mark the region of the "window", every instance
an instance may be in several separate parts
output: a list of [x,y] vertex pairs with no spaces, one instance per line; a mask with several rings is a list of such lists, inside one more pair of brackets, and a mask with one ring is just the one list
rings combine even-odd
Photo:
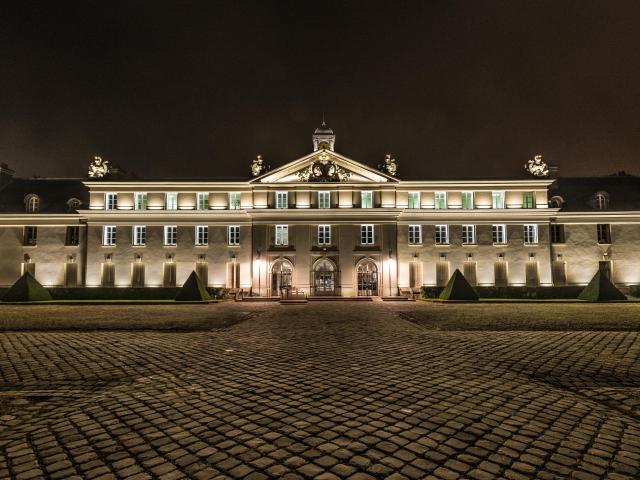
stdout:
[[105,209],[108,210],[113,210],[117,209],[117,193],[105,193]]
[[208,210],[209,206],[209,193],[207,192],[198,192],[197,195],[197,210]]
[[374,226],[370,224],[361,225],[361,244],[370,245],[374,244]]
[[327,245],[331,244],[331,226],[329,225],[318,225],[318,244],[321,245]]
[[361,194],[361,208],[373,208],[373,192],[369,191],[362,191]]
[[103,229],[103,245],[116,245],[116,226],[104,226]]
[[505,193],[502,191],[493,191],[492,194],[492,208],[497,209],[504,209],[505,207]]
[[524,244],[538,244],[538,224],[525,224],[523,227]]
[[133,245],[141,246],[145,245],[146,239],[146,227],[137,225],[133,227],[132,236],[132,241]]
[[408,225],[408,243],[411,245],[418,245],[422,244],[422,230],[421,225]]
[[40,203],[40,199],[38,195],[34,194],[29,194],[25,199],[25,209],[27,213],[37,213],[39,210]]
[[565,230],[563,224],[550,224],[550,235],[552,243],[565,243]]
[[173,246],[177,245],[177,226],[164,226],[164,245],[169,246]]
[[523,192],[523,201],[522,206],[527,209],[531,209],[535,208],[535,204],[534,193],[529,191],[527,192]]
[[288,225],[275,225],[275,245],[288,245]]
[[331,204],[330,203],[330,192],[328,191],[322,191],[318,192],[318,208],[320,208],[325,209],[330,208]]
[[208,226],[196,226],[196,230],[195,231],[196,235],[195,240],[195,244],[199,246],[203,246],[208,245]]
[[597,224],[597,240],[599,244],[611,244],[611,233],[610,224]]
[[447,193],[445,192],[435,192],[434,201],[434,205],[435,209],[446,209],[447,207]]
[[475,225],[462,225],[462,243],[466,245],[472,245],[476,243]]
[[420,201],[420,193],[418,192],[409,192],[408,195],[408,208],[413,209],[417,209],[421,208]]
[[435,225],[435,243],[440,245],[444,245],[449,243],[449,236],[448,225]]
[[240,192],[230,192],[229,195],[229,209],[241,209],[241,196]]
[[474,193],[472,192],[466,191],[461,194],[462,209],[473,209],[474,207]]
[[276,192],[276,208],[279,209],[287,209],[288,207],[288,192]]
[[145,192],[136,192],[134,195],[134,209],[137,210],[146,210],[147,208],[147,193]]
[[65,245],[70,246],[74,246],[79,245],[80,226],[67,226],[66,229],[65,241]]
[[35,246],[37,243],[37,227],[33,226],[24,226],[23,237],[24,235],[23,241],[24,246]]
[[607,209],[609,206],[609,196],[607,192],[602,191],[595,194],[595,207],[598,209]]
[[166,192],[165,195],[165,209],[168,210],[177,210],[178,208],[178,196],[177,192]]
[[240,226],[234,225],[230,226],[228,226],[228,245],[240,245]]
[[492,225],[492,239],[494,244],[506,244],[507,241],[506,236],[506,225],[502,224],[497,225]]

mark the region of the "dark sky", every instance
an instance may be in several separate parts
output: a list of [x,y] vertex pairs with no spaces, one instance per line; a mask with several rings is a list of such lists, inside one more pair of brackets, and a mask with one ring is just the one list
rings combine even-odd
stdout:
[[525,160],[539,151],[565,175],[609,174],[621,169],[640,174],[640,1],[453,1],[387,2],[269,1],[216,2],[102,1],[13,3],[0,12],[0,160],[9,163],[21,175],[82,176],[95,152],[140,176],[247,176],[249,163],[260,152],[274,167],[311,152],[311,135],[324,114],[337,135],[336,151],[374,166],[390,151],[400,163],[400,178],[415,178],[519,175]]

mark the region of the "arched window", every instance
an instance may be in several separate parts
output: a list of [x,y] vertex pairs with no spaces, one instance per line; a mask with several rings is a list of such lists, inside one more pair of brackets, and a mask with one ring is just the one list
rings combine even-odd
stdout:
[[560,196],[555,196],[550,199],[549,204],[550,208],[562,208],[562,207],[564,203],[564,199]]
[[595,202],[595,207],[598,209],[607,209],[609,206],[609,195],[607,192],[601,191],[596,193],[594,198]]
[[36,213],[39,211],[40,203],[40,199],[38,195],[34,194],[30,194],[25,197],[25,209],[27,213]]

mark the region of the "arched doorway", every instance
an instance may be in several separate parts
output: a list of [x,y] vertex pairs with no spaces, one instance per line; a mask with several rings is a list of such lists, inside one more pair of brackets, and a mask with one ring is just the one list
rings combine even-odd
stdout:
[[290,261],[283,259],[279,259],[274,264],[272,268],[271,289],[271,295],[282,295],[282,289],[291,290],[292,282],[293,266]]
[[378,296],[378,269],[375,263],[372,259],[367,258],[360,261],[357,266],[357,296]]
[[315,264],[313,268],[313,283],[314,295],[337,295],[337,285],[338,273],[335,264],[330,260],[326,258],[320,258]]

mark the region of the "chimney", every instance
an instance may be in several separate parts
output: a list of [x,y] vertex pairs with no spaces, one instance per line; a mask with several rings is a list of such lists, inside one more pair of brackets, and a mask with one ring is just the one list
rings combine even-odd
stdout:
[[3,188],[11,182],[13,178],[15,172],[11,169],[9,167],[6,163],[0,163],[0,189]]

